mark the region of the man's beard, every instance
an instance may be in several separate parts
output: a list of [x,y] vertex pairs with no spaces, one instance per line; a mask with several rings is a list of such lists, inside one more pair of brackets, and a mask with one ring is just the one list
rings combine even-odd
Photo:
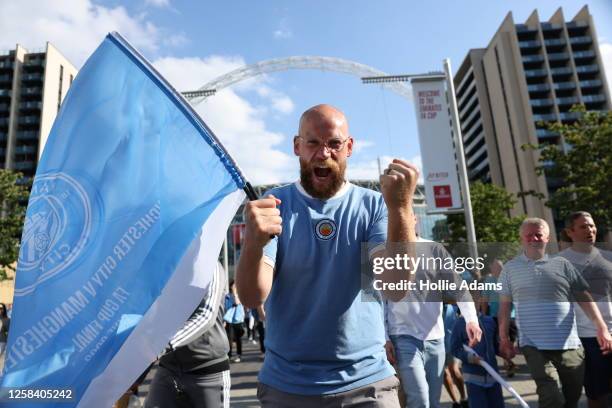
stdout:
[[[345,180],[346,162],[338,163],[330,159],[322,162],[314,162],[308,163],[300,159],[300,177],[302,186],[307,193],[313,197],[324,200],[331,198],[340,190]],[[323,165],[329,168],[330,172],[328,176],[328,183],[322,186],[320,185],[316,186],[313,179],[314,177],[314,168],[318,165]]]

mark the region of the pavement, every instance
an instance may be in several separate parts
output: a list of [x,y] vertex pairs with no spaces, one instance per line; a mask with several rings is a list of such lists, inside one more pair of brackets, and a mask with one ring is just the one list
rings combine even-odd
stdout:
[[[243,354],[241,362],[231,364],[231,377],[232,381],[231,394],[231,407],[244,408],[259,408],[260,406],[256,398],[257,378],[263,359],[258,347],[250,342],[243,341]],[[518,370],[513,378],[508,379],[504,377],[519,394],[523,397],[530,407],[534,408],[538,406],[537,401],[536,387],[529,374],[523,356],[519,355],[513,360],[518,366]],[[153,369],[139,389],[139,396],[143,402],[148,392],[148,387],[153,374]],[[510,393],[504,390],[504,396],[506,407],[520,407],[519,403],[512,397]],[[451,400],[445,389],[443,389],[441,401],[441,408],[452,408]],[[578,407],[587,408],[586,398],[583,394]],[[501,360],[497,362],[501,365]]]
[[[257,376],[264,358],[259,350],[259,346],[245,340],[243,344],[243,355],[240,363],[231,363],[231,407],[242,408],[260,408],[256,397],[257,387]],[[518,355],[513,361],[519,366],[514,378],[507,378],[503,376],[510,384],[524,399],[530,407],[534,408],[538,407],[537,400],[536,387],[527,370],[523,355]],[[156,368],[153,367],[139,388],[139,400],[143,406],[148,390]],[[510,393],[504,390],[505,407],[520,407],[519,403],[512,397]],[[441,402],[441,408],[452,408],[451,400],[447,392],[443,388]],[[579,404],[579,408],[587,408],[586,398],[583,394]],[[4,360],[3,355],[0,359],[0,370]],[[498,363],[501,368],[502,362],[498,358]]]

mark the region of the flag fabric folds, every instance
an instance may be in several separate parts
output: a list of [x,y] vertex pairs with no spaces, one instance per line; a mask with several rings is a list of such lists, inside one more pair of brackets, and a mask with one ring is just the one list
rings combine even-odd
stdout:
[[213,134],[182,97],[119,35],[113,32],[103,41],[75,78],[53,126],[35,176],[27,211],[16,275],[14,305],[2,383],[4,394],[13,389],[70,390],[71,399],[40,400],[46,406],[109,407],[151,363],[199,303],[211,279],[228,225],[244,197],[245,178]]

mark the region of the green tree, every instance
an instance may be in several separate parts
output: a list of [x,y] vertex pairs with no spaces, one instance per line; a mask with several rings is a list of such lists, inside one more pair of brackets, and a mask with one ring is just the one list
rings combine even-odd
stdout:
[[[480,255],[487,254],[488,259],[496,258],[505,259],[515,255],[517,251],[517,244],[519,240],[519,228],[524,216],[510,217],[510,211],[517,201],[513,194],[498,186],[477,181],[470,185],[470,194],[472,205],[473,216]],[[451,243],[467,242],[467,234],[464,214],[454,214],[448,216]]]
[[19,251],[21,234],[24,221],[26,208],[24,204],[28,198],[29,192],[29,186],[18,182],[23,177],[21,173],[17,173],[10,170],[0,169],[0,280],[6,279],[7,277],[5,268],[15,269],[14,264],[17,259]]
[[547,124],[548,129],[559,134],[566,145],[553,144],[527,145],[526,148],[540,149],[540,164],[536,169],[539,174],[545,174],[547,178],[552,178],[562,181],[562,186],[550,194],[546,205],[553,210],[557,218],[563,219],[572,212],[579,210],[587,211],[592,214],[597,223],[599,231],[603,234],[612,230],[612,190],[611,186],[612,174],[612,112],[587,112],[584,106],[579,105],[573,107],[571,111],[579,113],[579,119],[572,124],[556,123]]

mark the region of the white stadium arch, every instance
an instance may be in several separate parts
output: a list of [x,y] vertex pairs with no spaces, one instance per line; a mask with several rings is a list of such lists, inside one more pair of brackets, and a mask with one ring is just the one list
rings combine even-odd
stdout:
[[[185,97],[194,105],[198,104],[216,91],[223,89],[243,80],[268,73],[284,71],[294,69],[310,69],[343,73],[361,77],[375,77],[388,76],[385,72],[357,62],[332,57],[312,56],[293,56],[289,57],[266,60],[236,69],[207,82],[196,91],[184,92]],[[402,82],[381,82],[382,86],[412,101],[411,87]]]

